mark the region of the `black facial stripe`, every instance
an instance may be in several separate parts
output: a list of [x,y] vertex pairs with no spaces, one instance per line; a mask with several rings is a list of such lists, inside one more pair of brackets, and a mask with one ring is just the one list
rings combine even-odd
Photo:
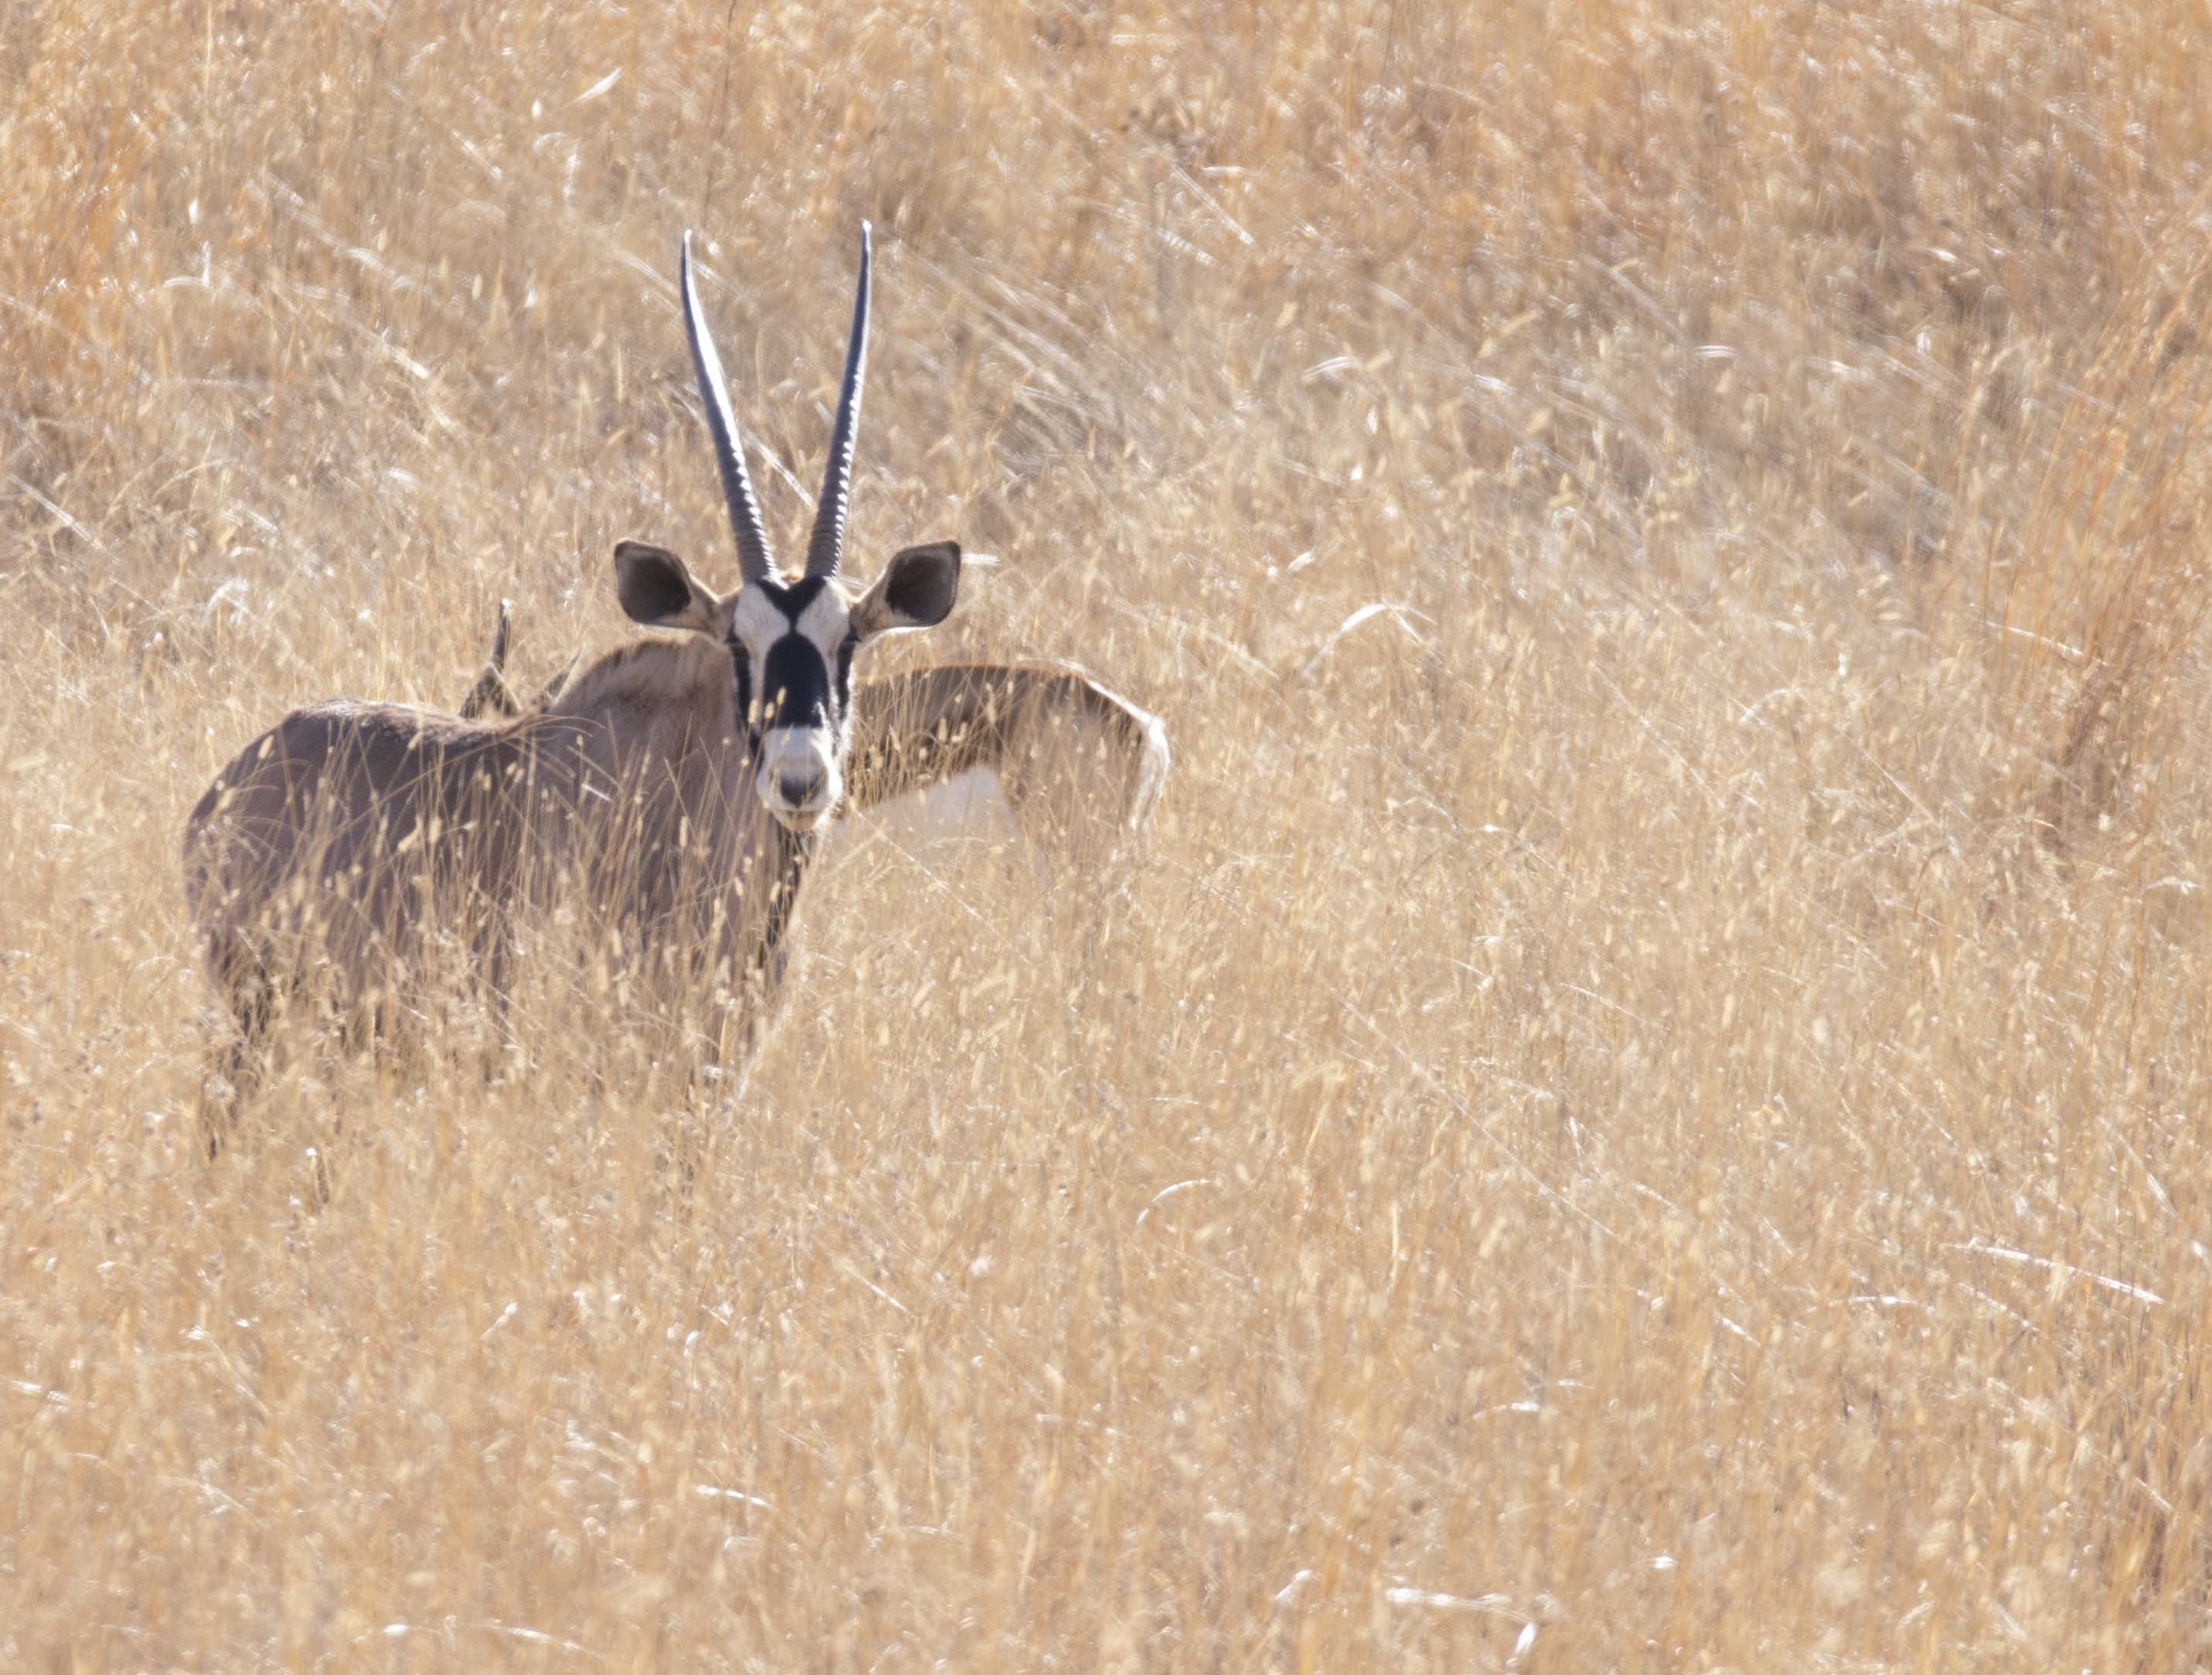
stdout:
[[763,732],[779,727],[821,727],[841,730],[849,702],[850,642],[837,653],[835,679],[820,649],[795,629],[802,614],[830,583],[827,577],[808,576],[789,582],[769,579],[749,583],[746,591],[766,598],[794,629],[772,642],[762,663],[760,685],[761,714],[750,714],[755,699],[750,657],[734,634],[728,642],[736,669],[738,712],[756,749]]
[[833,713],[830,673],[819,649],[803,635],[793,631],[772,643],[763,661],[763,680],[764,697],[772,712],[763,717],[763,728],[830,726]]

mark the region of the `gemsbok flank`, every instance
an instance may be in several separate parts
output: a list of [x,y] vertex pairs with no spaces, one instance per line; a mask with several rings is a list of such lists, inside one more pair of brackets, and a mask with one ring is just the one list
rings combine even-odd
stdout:
[[848,797],[872,804],[975,767],[1022,770],[1062,727],[1102,732],[1134,819],[1143,817],[1168,767],[1159,722],[1073,669],[1012,665],[927,669],[862,689],[863,750],[854,758],[854,655],[881,634],[939,624],[955,606],[961,549],[945,540],[900,550],[866,590],[841,575],[854,438],[866,359],[871,249],[863,223],[858,288],[829,458],[803,574],[787,577],[775,566],[749,478],[724,378],[692,279],[688,233],[679,262],[682,312],[739,560],[740,586],[719,595],[702,585],[673,552],[630,540],[613,549],[617,598],[635,623],[671,632],[610,652],[523,710],[504,686],[505,627],[464,716],[410,705],[337,700],[292,712],[221,770],[190,815],[183,846],[188,901],[210,977],[236,1021],[224,1068],[232,1098],[249,1087],[271,1018],[305,997],[350,1022],[378,1022],[441,956],[497,997],[559,908],[581,915],[586,946],[615,949],[624,990],[649,1018],[677,1025],[699,1065],[741,1065],[787,964],[782,941],[822,824]]

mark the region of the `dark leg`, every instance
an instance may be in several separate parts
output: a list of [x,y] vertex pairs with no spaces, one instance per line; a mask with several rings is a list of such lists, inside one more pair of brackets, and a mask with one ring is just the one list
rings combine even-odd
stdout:
[[265,1068],[266,1038],[276,1008],[275,988],[259,961],[241,953],[227,961],[223,988],[231,1016],[224,1037],[212,1055],[210,1071],[203,1084],[200,1112],[203,1138],[210,1160],[218,1158],[236,1121],[238,1112],[257,1092]]

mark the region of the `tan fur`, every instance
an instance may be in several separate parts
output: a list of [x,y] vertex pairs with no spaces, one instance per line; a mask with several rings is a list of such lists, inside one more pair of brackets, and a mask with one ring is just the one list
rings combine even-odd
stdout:
[[1158,720],[1071,665],[972,664],[936,667],[858,685],[854,693],[854,738],[848,772],[848,802],[862,810],[981,767],[994,770],[1018,817],[1031,828],[1054,813],[1054,791],[1065,789],[1084,803],[1105,802],[1130,826],[1142,822],[1156,800],[1170,762],[1164,730]]
[[251,1038],[276,1005],[306,990],[343,1008],[360,1008],[396,994],[443,947],[497,988],[526,910],[569,899],[599,917],[661,1005],[707,996],[710,1032],[721,1045],[781,974],[775,943],[798,878],[781,875],[791,850],[749,789],[747,758],[734,734],[727,654],[703,637],[640,643],[601,658],[544,711],[491,723],[401,705],[338,702],[294,711],[222,770],[190,816],[183,849],[190,908],[211,974]]

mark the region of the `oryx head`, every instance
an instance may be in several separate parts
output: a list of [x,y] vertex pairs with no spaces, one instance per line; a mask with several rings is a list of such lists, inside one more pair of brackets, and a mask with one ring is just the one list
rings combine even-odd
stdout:
[[615,548],[617,593],[624,611],[641,624],[697,632],[723,641],[730,659],[735,736],[751,754],[755,792],[770,813],[792,830],[805,831],[834,809],[842,792],[842,764],[849,742],[849,681],[853,655],[862,643],[886,631],[933,626],[947,617],[956,601],[962,553],[951,540],[908,548],[895,554],[876,582],[863,592],[840,576],[854,442],[866,357],[871,251],[870,228],[862,223],[860,274],[849,344],[824,478],[803,575],[787,578],[775,564],[750,483],[721,367],[692,281],[687,231],[680,263],[682,301],[694,363],[738,550],[742,581],[736,591],[719,597],[696,582],[677,555],[656,546],[625,540]]

